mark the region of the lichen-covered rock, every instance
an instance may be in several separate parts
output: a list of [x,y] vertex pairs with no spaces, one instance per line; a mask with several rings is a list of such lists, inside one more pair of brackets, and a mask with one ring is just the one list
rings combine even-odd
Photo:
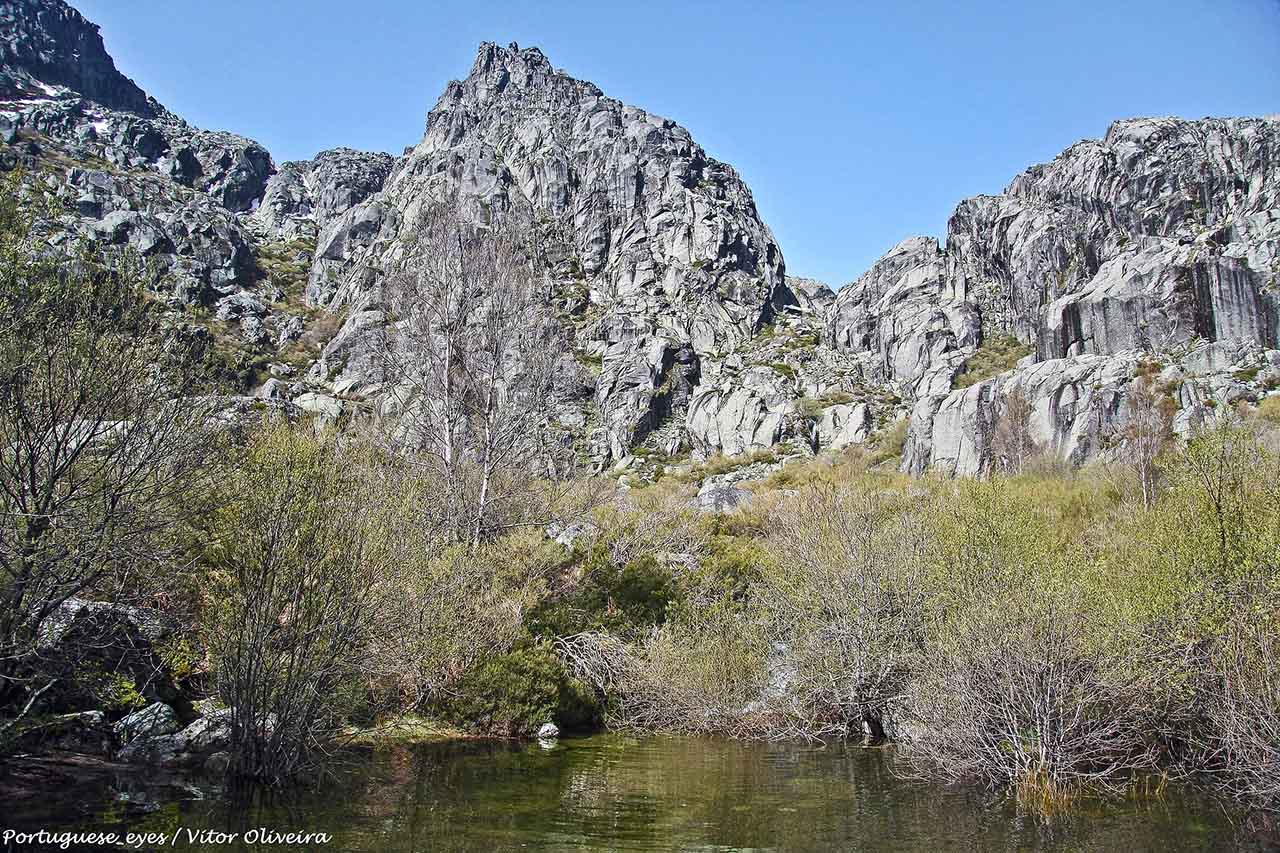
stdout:
[[232,713],[228,708],[214,711],[197,719],[181,730],[162,735],[137,737],[125,744],[117,753],[117,759],[124,762],[167,767],[201,767],[211,755],[226,749],[230,742]]

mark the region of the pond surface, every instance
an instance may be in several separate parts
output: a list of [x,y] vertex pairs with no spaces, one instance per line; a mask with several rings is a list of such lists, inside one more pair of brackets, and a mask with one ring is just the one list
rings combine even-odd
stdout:
[[[978,788],[937,786],[904,781],[893,774],[891,752],[843,745],[757,744],[706,738],[628,737],[613,734],[563,740],[553,745],[468,742],[360,754],[322,789],[237,799],[204,783],[135,772],[102,782],[68,800],[58,797],[5,810],[0,823],[4,828],[164,833],[166,842],[145,844],[140,849],[375,851],[485,851],[530,850],[691,851],[770,850],[915,851],[923,850],[1182,851],[1268,848],[1214,802],[1188,791],[1173,791],[1158,799],[1083,805],[1050,823],[1023,813],[1007,798]],[[259,827],[278,832],[325,832],[334,836],[329,843],[278,845],[246,842],[244,833]],[[190,843],[183,830],[212,830],[242,834],[225,843]]]

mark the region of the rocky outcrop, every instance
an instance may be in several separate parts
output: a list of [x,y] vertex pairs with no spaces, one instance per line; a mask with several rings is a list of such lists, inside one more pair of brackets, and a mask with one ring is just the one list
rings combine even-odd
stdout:
[[1043,307],[1062,296],[1085,289],[1106,262],[1134,250],[1134,242],[1143,237],[1167,238],[1187,244],[1241,244],[1235,253],[1250,257],[1249,244],[1258,240],[1254,215],[1280,209],[1280,185],[1275,164],[1280,161],[1280,123],[1272,119],[1202,119],[1150,118],[1115,122],[1103,139],[1078,142],[1051,163],[1029,168],[1000,195],[962,201],[948,225],[949,276],[980,305],[985,330],[1009,331],[1027,343],[1035,343]]
[[[930,469],[957,474],[979,474],[992,467],[991,437],[1012,392],[1029,397],[1035,410],[1031,428],[1038,445],[1078,464],[1098,455],[1123,421],[1121,402],[1139,358],[1170,365],[1168,379],[1182,380],[1186,372],[1178,363],[1218,349],[1256,353],[1219,368],[1233,372],[1194,376],[1179,395],[1177,422],[1184,428],[1202,417],[1207,401],[1258,400],[1267,389],[1233,379],[1277,346],[1280,312],[1276,283],[1280,281],[1280,123],[1273,119],[1136,119],[1114,123],[1103,139],[1077,143],[1051,163],[1029,169],[1001,195],[962,201],[949,223],[941,290],[975,308],[984,334],[1010,333],[1036,348],[1035,356],[1004,376],[954,392],[940,382],[919,390],[903,467],[917,473]],[[838,302],[831,330],[838,344],[859,339],[858,330],[877,326],[892,314],[879,309],[841,314]]]
[[334,219],[381,189],[395,161],[389,154],[340,148],[321,152],[313,160],[287,162],[270,179],[265,187],[262,201],[254,215],[254,220],[266,233],[279,239],[316,238]]
[[[1247,340],[1275,348],[1280,327],[1280,294],[1275,287],[1280,246],[1280,220],[1270,212],[1257,215],[1264,227],[1250,230],[1246,239],[1221,245],[1206,234],[1190,245],[1170,238],[1138,237],[1133,248],[1105,262],[1085,286],[1046,305],[1038,331],[1037,350],[1041,357],[1051,358],[1085,353],[1108,354],[1131,348],[1163,352],[1196,340]],[[1224,229],[1219,235],[1230,241],[1233,229]]]
[[981,334],[977,307],[956,291],[947,275],[945,257],[933,238],[918,237],[905,240],[880,259],[867,273],[840,291],[829,314],[828,333],[831,345],[843,353],[870,354],[864,375],[868,381],[893,384],[910,399],[949,390],[966,357],[976,349]]
[[11,99],[50,94],[50,86],[66,88],[113,109],[129,111],[144,116],[152,114],[158,107],[134,82],[120,73],[106,51],[97,26],[60,0],[3,0],[0,4],[0,98]]
[[788,288],[795,300],[794,305],[785,306],[794,311],[822,316],[836,300],[836,294],[827,283],[814,279],[787,275],[785,281]]
[[[782,253],[738,173],[710,156],[676,122],[621,103],[555,67],[538,49],[482,44],[467,78],[449,83],[429,114],[423,139],[400,157],[340,148],[277,167],[263,147],[238,135],[194,129],[117,72],[94,26],[60,0],[0,0],[0,167],[26,166],[67,204],[67,213],[47,225],[51,247],[87,240],[108,253],[133,251],[152,263],[178,324],[209,341],[242,399],[336,421],[361,405],[394,415],[379,356],[393,314],[383,302],[384,278],[402,268],[425,210],[452,203],[475,225],[518,220],[536,246],[559,339],[570,342],[545,425],[568,456],[636,473],[640,457],[736,455],[780,445],[804,453],[870,442],[878,429],[912,412],[905,468],[979,474],[994,464],[990,446],[1011,393],[1036,405],[1036,440],[1076,462],[1104,449],[1137,362],[1156,363],[1179,385],[1177,423],[1184,429],[1214,403],[1256,400],[1271,387],[1241,376],[1267,373],[1280,339],[1280,120],[1131,118],[1016,177],[1001,194],[962,200],[949,222],[945,245],[924,236],[904,240],[838,295],[820,281],[786,276]],[[1006,334],[1035,352],[1016,367],[987,357]],[[957,377],[1003,367],[1014,369],[962,390]]]
[[[703,364],[748,339],[785,307],[802,307],[786,285],[782,255],[768,227],[760,219],[749,190],[732,168],[709,157],[678,124],[608,98],[597,87],[556,70],[539,50],[483,44],[467,79],[450,84],[430,114],[424,139],[391,167],[383,188],[322,226],[307,295],[310,303],[336,310],[376,307],[381,270],[393,269],[425,209],[441,201],[453,202],[476,223],[509,216],[529,223],[555,260],[551,273],[580,357],[602,362],[594,397],[601,433],[590,439],[598,459],[623,458],[639,443],[650,439],[672,451],[686,442],[680,427]],[[597,420],[581,410],[569,420]],[[808,309],[823,300],[816,290]]]
[[[1079,465],[1103,451],[1110,429],[1119,423],[1123,399],[1138,359],[1137,352],[1118,357],[1089,356],[1040,362],[948,394],[925,397],[913,408],[903,462],[905,470],[918,475],[930,470],[950,476],[975,476],[991,472],[1001,461],[996,436],[1001,423],[1025,435],[1037,451],[1050,453]],[[1019,411],[1013,400],[1022,399],[1027,409]]]

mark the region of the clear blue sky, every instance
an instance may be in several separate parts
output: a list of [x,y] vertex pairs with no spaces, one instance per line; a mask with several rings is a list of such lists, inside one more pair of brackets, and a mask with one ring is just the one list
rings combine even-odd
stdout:
[[309,157],[319,150],[340,145],[397,152],[421,139],[426,115],[448,80],[466,76],[481,40],[539,46],[555,66],[600,86],[607,94],[682,123],[712,155],[739,168],[782,246],[789,272],[841,284],[855,277],[894,243],[914,233],[943,236],[950,211],[963,196],[1000,191],[1023,167],[1050,159],[1079,138],[1101,136],[1112,119],[1141,115],[1215,116],[1280,114],[1280,0],[1074,0],[756,3],[638,2],[439,0],[69,0],[99,25],[118,66],[167,106],[199,126],[240,132],[265,144],[278,161]]

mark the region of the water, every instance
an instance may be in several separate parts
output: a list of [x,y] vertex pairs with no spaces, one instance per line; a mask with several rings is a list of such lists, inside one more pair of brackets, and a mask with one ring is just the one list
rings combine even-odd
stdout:
[[[891,773],[892,753],[853,746],[743,743],[716,739],[603,735],[559,741],[555,746],[469,742],[356,754],[333,780],[318,789],[242,799],[198,781],[133,772],[67,795],[8,809],[0,819],[5,827],[160,832],[168,840],[142,849],[373,851],[505,851],[509,850],[710,851],[751,850],[932,851],[946,850],[1159,851],[1267,849],[1237,818],[1201,795],[1176,789],[1155,800],[1088,803],[1051,822],[1022,813],[1007,797],[977,788],[905,782]],[[328,844],[274,845],[245,843],[244,833],[256,827],[283,832],[327,832],[334,837]],[[226,843],[190,844],[182,830],[208,830],[242,834]]]

